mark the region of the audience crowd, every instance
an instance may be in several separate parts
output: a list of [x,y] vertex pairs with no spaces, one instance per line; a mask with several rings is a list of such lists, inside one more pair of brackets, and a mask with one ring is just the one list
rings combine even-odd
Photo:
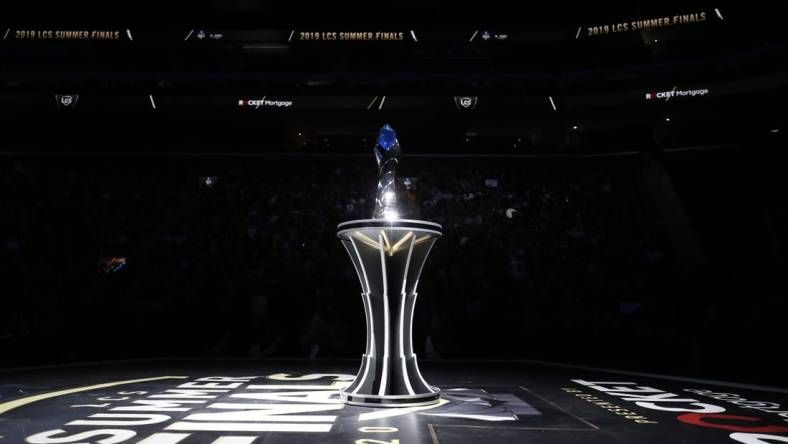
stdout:
[[[3,308],[0,312],[0,365],[14,365],[161,356],[357,358],[363,351],[365,329],[359,284],[351,263],[336,236],[337,223],[371,217],[377,170],[370,157],[252,157],[239,159],[132,157],[6,158],[1,165],[0,261],[3,271]],[[671,313],[670,291],[681,282],[665,233],[635,160],[545,160],[502,158],[405,158],[400,171],[421,218],[443,224],[445,234],[432,251],[421,278],[414,333],[415,346],[420,358],[527,358],[593,362],[595,350],[621,348],[621,362],[641,344],[659,345],[673,342],[681,332]]]

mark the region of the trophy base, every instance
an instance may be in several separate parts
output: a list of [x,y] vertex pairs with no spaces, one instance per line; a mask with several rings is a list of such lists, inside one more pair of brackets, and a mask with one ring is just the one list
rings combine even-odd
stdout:
[[377,395],[356,394],[340,391],[340,398],[343,403],[350,405],[372,407],[408,407],[425,406],[435,404],[440,401],[440,394],[439,389],[432,387],[437,392],[415,395],[385,395],[381,396]]
[[420,374],[412,344],[412,325],[417,294],[416,288],[420,273],[432,246],[441,235],[441,225],[432,222],[400,219],[392,221],[378,219],[349,221],[339,225],[337,234],[354,264],[362,289],[362,300],[366,317],[367,339],[366,348],[358,374],[352,383],[340,392],[340,399],[345,404],[378,408],[427,406],[438,403],[440,399],[440,390],[429,385]]

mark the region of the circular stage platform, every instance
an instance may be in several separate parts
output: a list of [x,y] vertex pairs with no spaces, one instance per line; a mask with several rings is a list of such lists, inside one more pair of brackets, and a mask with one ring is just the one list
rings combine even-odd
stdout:
[[169,361],[160,360],[54,368],[41,368],[0,372],[0,443],[94,443],[193,444],[386,443],[463,444],[532,443],[627,443],[650,444],[677,443],[788,443],[788,390],[654,375],[525,362],[423,362],[421,371],[441,392],[441,400],[434,405],[383,409],[343,404],[338,393],[352,382],[358,369],[356,361]]

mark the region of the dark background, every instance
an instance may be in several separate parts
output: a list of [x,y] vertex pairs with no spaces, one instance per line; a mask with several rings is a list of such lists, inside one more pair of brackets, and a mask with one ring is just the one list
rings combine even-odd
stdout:
[[[166,26],[132,20],[79,27],[134,29],[136,42],[0,42],[0,117],[2,124],[0,163],[0,365],[5,367],[152,357],[357,358],[363,350],[364,326],[357,278],[335,235],[336,223],[370,217],[376,170],[371,151],[379,127],[390,122],[398,132],[404,152],[399,175],[412,178],[421,217],[445,226],[422,275],[414,336],[417,353],[423,359],[533,359],[784,385],[786,208],[784,171],[787,38],[768,6],[668,3],[657,5],[603,6],[534,13],[516,25],[500,23],[512,40],[496,46],[466,45],[466,35],[496,25],[450,10],[450,25],[418,24],[419,44],[316,44],[261,50],[244,38],[255,27],[347,30],[343,22],[271,20],[269,6],[237,4],[247,15],[217,6],[216,24],[192,24],[186,15]],[[576,39],[577,27],[702,11],[710,14],[706,23]],[[241,38],[199,47],[181,42],[180,36],[199,25]],[[264,96],[295,99],[295,108],[281,111],[237,109],[235,101]],[[647,103],[645,92],[708,87],[709,96]],[[20,20],[6,28],[71,29],[67,16]],[[479,96],[478,108],[464,113],[452,105],[454,95]],[[54,94],[80,94],[75,108],[57,108]],[[356,105],[385,94],[388,106],[378,110]],[[447,11],[446,7],[422,6],[422,16]],[[412,29],[383,19],[386,29]],[[124,267],[112,268],[110,258],[124,258]],[[150,108],[148,94],[157,98],[157,109]],[[352,29],[378,30],[361,22]]]

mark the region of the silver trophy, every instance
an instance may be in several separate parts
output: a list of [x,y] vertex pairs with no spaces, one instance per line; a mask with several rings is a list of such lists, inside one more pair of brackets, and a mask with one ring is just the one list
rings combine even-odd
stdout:
[[427,405],[439,402],[441,390],[428,384],[420,374],[412,343],[412,327],[418,280],[427,257],[434,243],[443,234],[441,225],[431,222],[409,219],[398,204],[396,169],[401,151],[395,131],[387,124],[380,131],[374,151],[379,169],[378,181],[373,218],[346,222],[338,225],[338,236],[351,257],[360,281],[367,328],[366,349],[359,372],[352,384],[340,392],[341,400],[347,404],[383,407],[397,407]]

